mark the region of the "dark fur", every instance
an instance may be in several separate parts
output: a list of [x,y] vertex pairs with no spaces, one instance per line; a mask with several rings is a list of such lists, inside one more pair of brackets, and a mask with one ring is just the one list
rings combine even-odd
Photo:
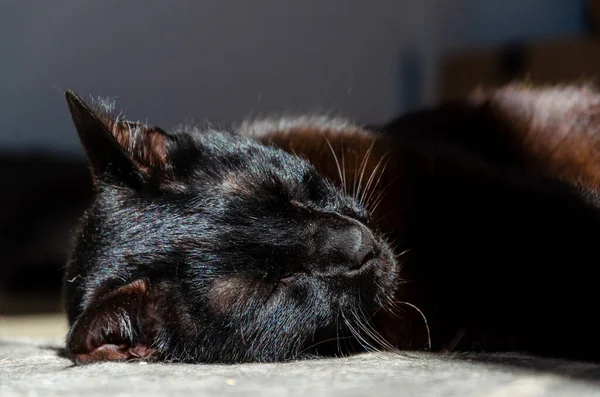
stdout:
[[[593,274],[600,228],[595,174],[597,94],[584,86],[545,90],[515,86],[407,115],[384,126],[361,127],[343,120],[323,118],[286,119],[244,124],[235,133],[193,130],[174,133],[123,120],[95,105],[89,108],[70,92],[67,96],[78,131],[90,159],[97,189],[97,199],[83,218],[66,276],[65,291],[71,328],[66,343],[70,355],[78,363],[139,358],[191,362],[281,361],[311,354],[347,353],[367,348],[423,348],[427,340],[423,320],[408,307],[399,314],[397,301],[411,302],[422,309],[431,327],[434,350],[443,349],[459,332],[458,349],[518,350],[580,358],[600,359],[600,345],[594,320],[596,297]],[[374,239],[366,255],[347,247],[356,227]],[[383,236],[394,244],[395,256]]]
[[[73,325],[68,338],[68,350],[77,361],[132,358],[151,355],[164,360],[183,361],[269,361],[293,358],[311,341],[314,333],[334,325],[341,313],[363,304],[369,312],[382,305],[383,295],[394,293],[396,264],[387,245],[377,237],[376,259],[359,270],[347,269],[348,255],[330,234],[369,220],[365,209],[349,196],[342,194],[307,162],[275,148],[267,147],[250,138],[214,131],[168,135],[153,128],[109,121],[107,115],[94,116],[76,97],[68,95],[76,124],[88,151],[98,189],[96,200],[83,219],[76,246],[68,267],[66,289],[69,319]],[[148,135],[160,135],[163,140],[147,140]],[[365,280],[378,280],[381,290]]]

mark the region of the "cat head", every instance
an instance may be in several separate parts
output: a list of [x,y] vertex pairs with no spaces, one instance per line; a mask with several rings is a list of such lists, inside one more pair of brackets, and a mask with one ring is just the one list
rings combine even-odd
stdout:
[[81,363],[102,360],[123,360],[141,358],[191,362],[225,362],[276,361],[296,358],[328,338],[351,334],[357,316],[372,316],[394,292],[398,268],[391,250],[372,225],[368,211],[356,200],[320,174],[307,160],[232,132],[187,130],[172,132],[119,118],[108,104],[97,100],[86,103],[70,91],[65,93],[75,125],[90,164],[96,192],[95,201],[82,218],[65,278],[65,295],[70,323],[66,349],[74,361]]

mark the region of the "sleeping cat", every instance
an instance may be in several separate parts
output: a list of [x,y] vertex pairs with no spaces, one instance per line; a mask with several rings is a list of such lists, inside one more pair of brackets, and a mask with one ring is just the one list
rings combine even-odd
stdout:
[[312,116],[246,122],[233,131],[200,131],[191,127],[172,132],[120,118],[111,103],[95,99],[86,103],[70,90],[65,94],[77,131],[90,163],[97,197],[80,222],[65,277],[65,296],[70,326],[66,352],[78,364],[107,360],[150,360],[180,362],[264,362],[395,349],[518,351],[600,361],[600,343],[596,338],[596,281],[593,276],[600,231],[597,134],[600,95],[588,87],[532,87],[512,85],[406,115],[381,126],[364,126],[341,119]]

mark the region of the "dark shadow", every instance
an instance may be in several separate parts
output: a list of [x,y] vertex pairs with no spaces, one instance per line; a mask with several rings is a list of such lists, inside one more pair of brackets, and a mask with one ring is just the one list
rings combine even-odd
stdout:
[[41,346],[39,347],[43,350],[47,350],[54,351],[57,355],[58,357],[62,358],[69,359],[65,348],[64,347],[50,346]]
[[0,286],[0,314],[28,314],[57,312],[61,307],[61,287],[64,268],[68,258],[72,236],[80,217],[92,199],[93,189],[89,167],[85,158],[32,150],[21,152],[0,152],[0,177],[4,187],[0,192],[0,251],[2,255]]
[[49,347],[41,347],[44,349],[54,351],[58,357],[69,360],[70,364],[61,369],[65,370],[73,368],[78,367],[78,365],[74,363],[68,355],[66,349],[63,347],[47,346]]
[[567,360],[525,355],[516,353],[468,353],[464,354],[453,355],[451,359],[480,364],[492,367],[504,367],[503,370],[511,370],[526,371],[534,373],[545,373],[569,378],[579,380],[589,381],[600,384],[600,363]]

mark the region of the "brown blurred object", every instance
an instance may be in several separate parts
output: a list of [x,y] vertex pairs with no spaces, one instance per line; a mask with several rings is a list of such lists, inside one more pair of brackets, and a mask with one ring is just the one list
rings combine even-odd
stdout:
[[536,84],[549,84],[583,82],[592,82],[597,83],[600,71],[600,37],[582,37],[543,41],[528,43],[519,43],[491,48],[453,53],[449,54],[442,60],[440,72],[440,97],[444,99],[463,97],[478,87],[493,88],[511,81],[518,80]]

